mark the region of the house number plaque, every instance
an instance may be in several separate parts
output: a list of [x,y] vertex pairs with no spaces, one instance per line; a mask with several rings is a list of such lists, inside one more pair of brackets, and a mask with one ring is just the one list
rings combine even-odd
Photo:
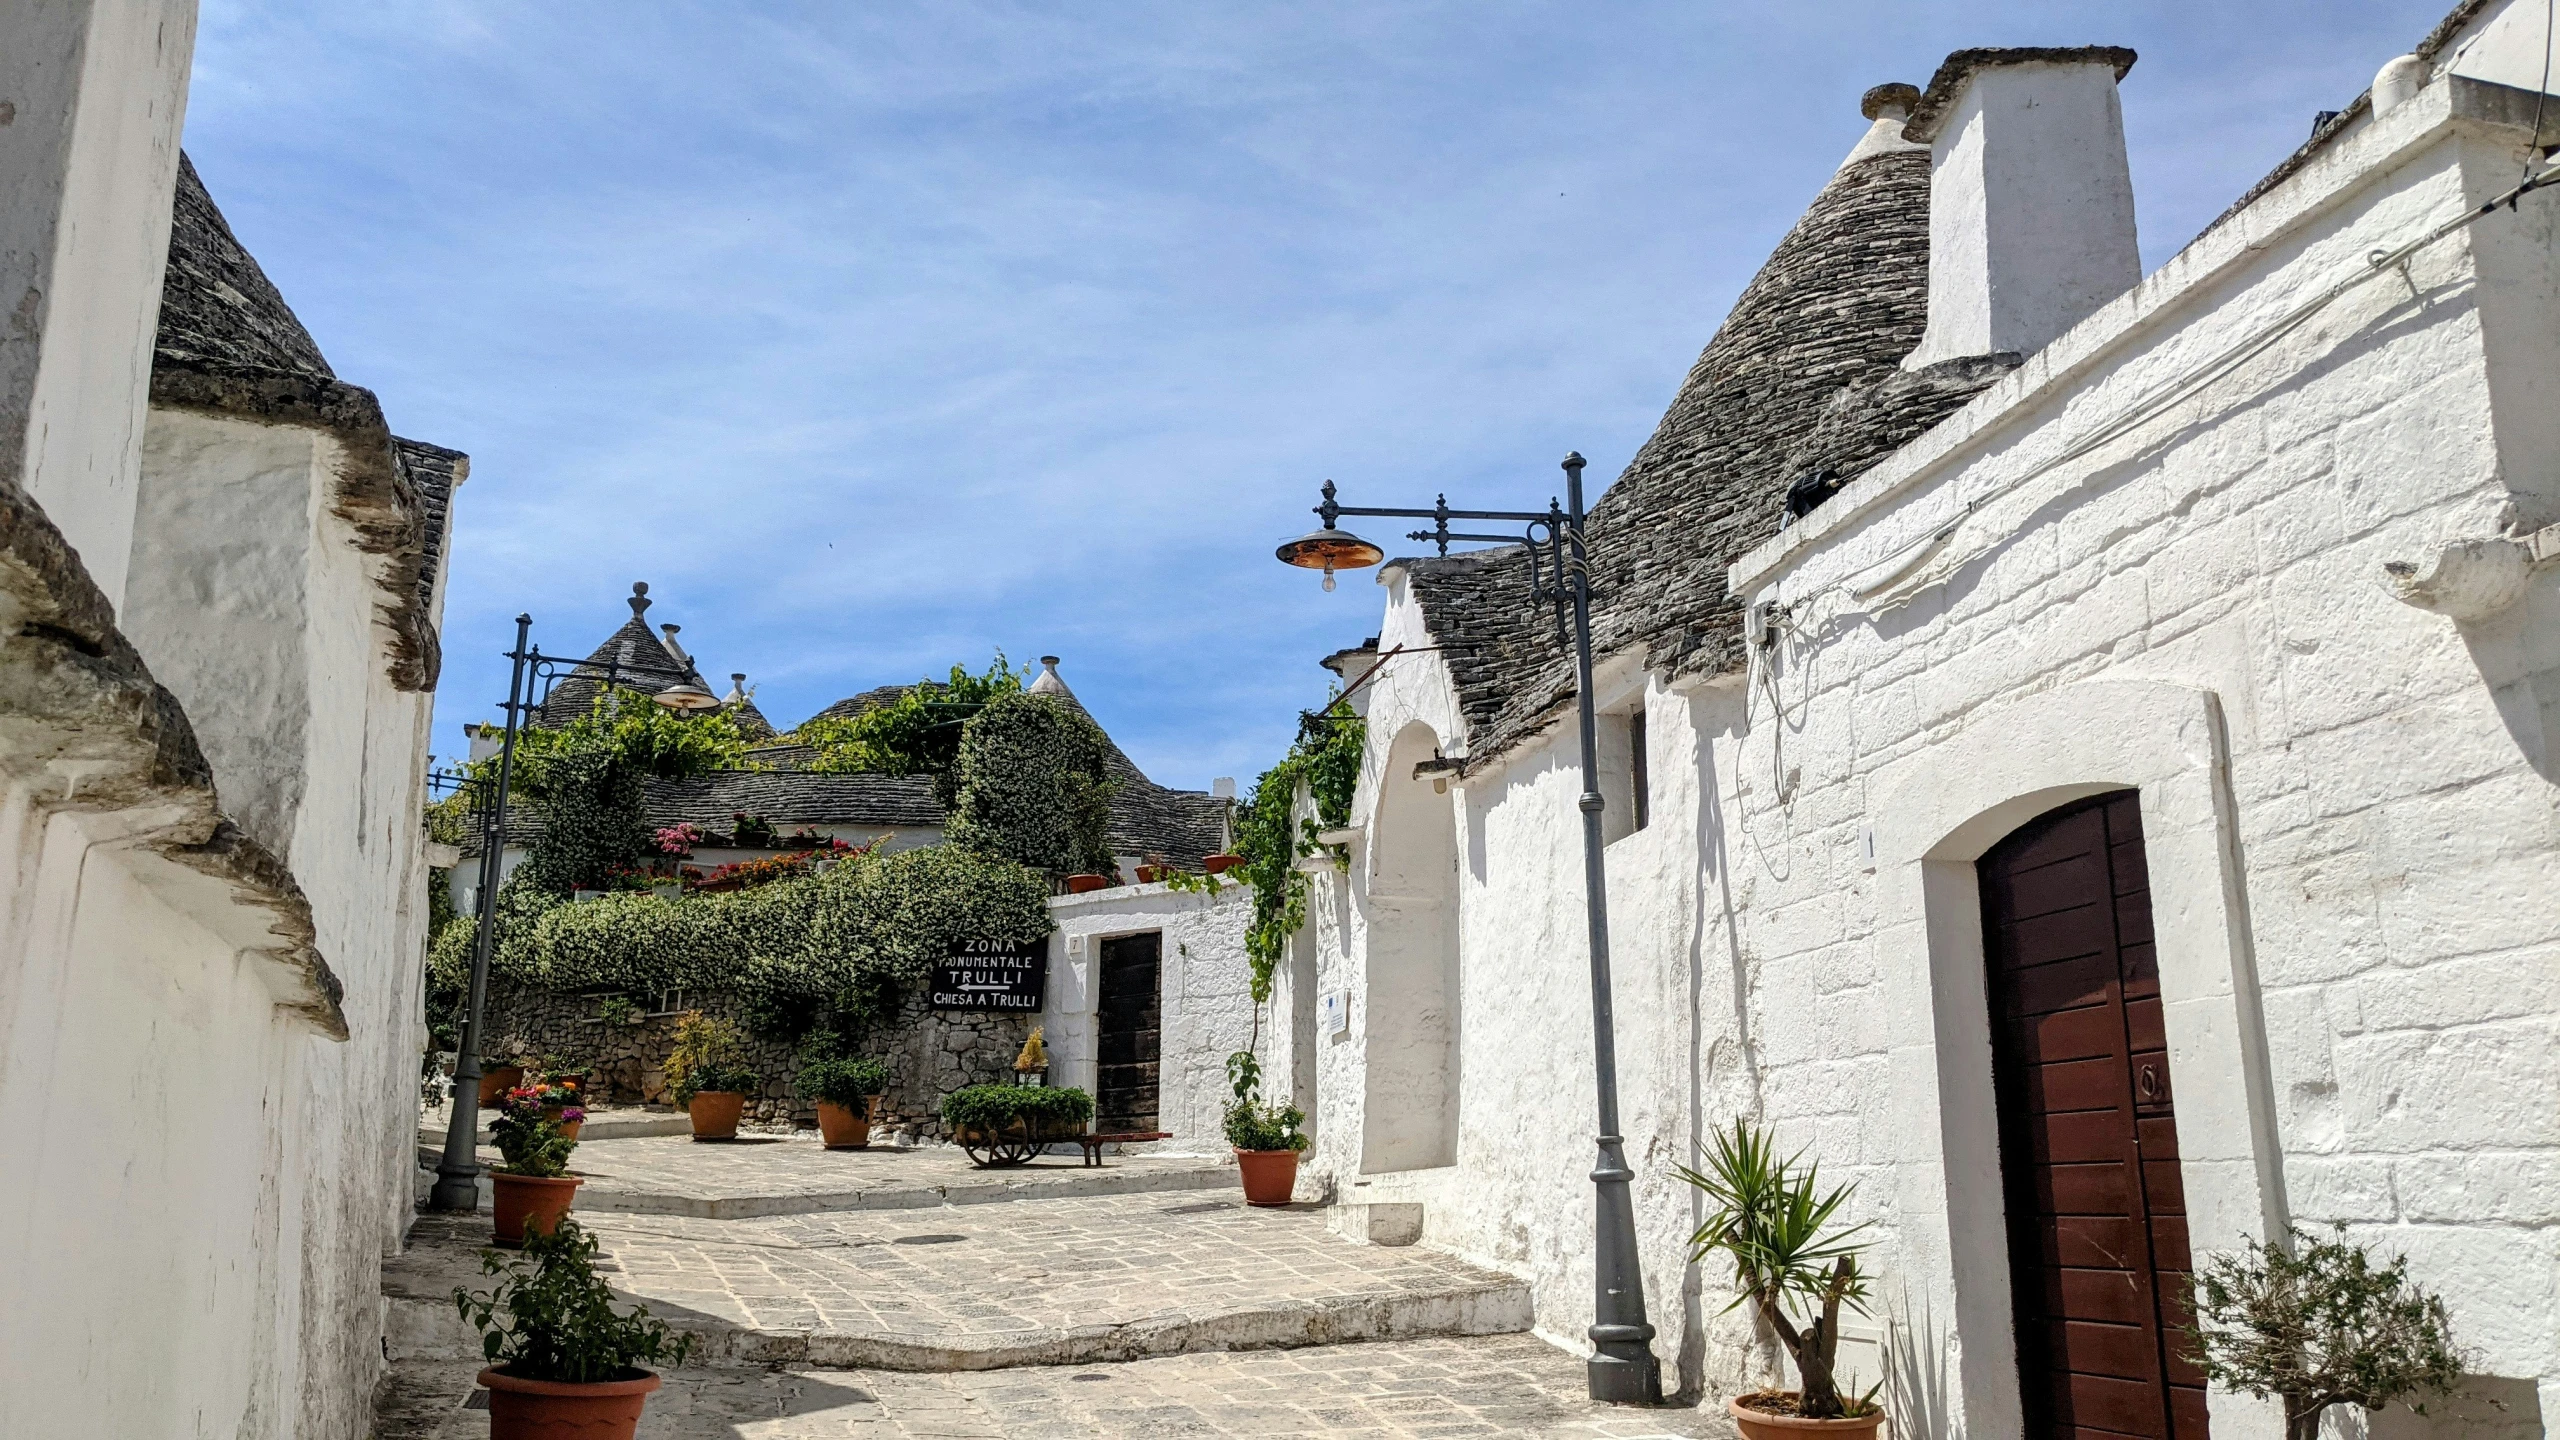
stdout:
[[951,954],[934,964],[931,980],[931,1005],[937,1010],[975,1010],[1038,1014],[1044,1007],[1047,966],[1046,938],[1022,942],[972,940],[960,942]]

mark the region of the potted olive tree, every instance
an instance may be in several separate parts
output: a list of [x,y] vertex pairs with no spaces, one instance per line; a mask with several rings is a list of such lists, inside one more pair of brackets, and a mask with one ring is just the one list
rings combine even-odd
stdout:
[[693,1139],[700,1141],[734,1139],[748,1096],[761,1089],[761,1079],[747,1062],[744,1035],[735,1023],[694,1012],[683,1015],[676,1025],[672,1049],[663,1067],[676,1103],[686,1108],[691,1120]]
[[2377,1413],[2397,1399],[2424,1415],[2424,1397],[2451,1395],[2465,1367],[2441,1299],[2409,1280],[2405,1256],[2377,1267],[2362,1247],[2345,1243],[2343,1225],[2332,1241],[2289,1230],[2289,1249],[2247,1240],[2243,1252],[2211,1256],[2195,1277],[2196,1324],[2187,1334],[2196,1346],[2198,1363],[2211,1382],[2263,1398],[2277,1397],[2284,1406],[2287,1440],[2318,1440],[2322,1413],[2333,1405],[2353,1404]]
[[[548,1106],[548,1089],[536,1085],[509,1091],[491,1125],[492,1139],[503,1159],[492,1171],[493,1243],[510,1248],[523,1244],[528,1233],[545,1233],[561,1223],[583,1178],[567,1173],[567,1161],[578,1143]],[[583,1114],[572,1107],[558,1113],[574,1117]]]
[[[1797,1391],[1765,1391],[1729,1399],[1727,1409],[1745,1440],[1779,1440],[1816,1434],[1858,1440],[1874,1436],[1885,1416],[1873,1398],[1879,1386],[1853,1398],[1840,1395],[1835,1377],[1840,1308],[1844,1303],[1863,1314],[1866,1286],[1855,1259],[1868,1242],[1851,1242],[1866,1222],[1835,1229],[1833,1221],[1855,1187],[1846,1185],[1821,1193],[1816,1166],[1797,1156],[1779,1159],[1772,1136],[1736,1122],[1730,1133],[1718,1133],[1706,1173],[1676,1166],[1678,1176],[1704,1192],[1716,1209],[1691,1237],[1692,1262],[1721,1252],[1734,1263],[1737,1294],[1727,1310],[1749,1304],[1787,1351],[1799,1377]],[[1802,1321],[1790,1314],[1791,1303],[1815,1312]]]
[[531,1268],[490,1252],[484,1260],[484,1274],[503,1277],[486,1293],[457,1288],[453,1295],[462,1318],[482,1332],[486,1367],[477,1379],[490,1393],[490,1440],[554,1440],[565,1435],[590,1440],[632,1440],[645,1400],[663,1382],[639,1363],[681,1364],[695,1345],[692,1337],[677,1337],[643,1307],[617,1314],[610,1289],[593,1268],[598,1242],[573,1221],[564,1219],[555,1230],[530,1237],[524,1250]]
[[1228,1061],[1228,1073],[1234,1097],[1224,1113],[1224,1132],[1236,1156],[1247,1204],[1260,1207],[1286,1207],[1291,1201],[1300,1156],[1312,1143],[1303,1132],[1305,1113],[1295,1105],[1280,1107],[1259,1101],[1260,1066],[1256,1055],[1247,1050],[1232,1053]]
[[803,1066],[794,1084],[798,1094],[815,1102],[823,1143],[827,1149],[861,1149],[869,1146],[869,1136],[890,1078],[887,1065],[876,1058],[843,1057],[830,1038],[803,1051]]

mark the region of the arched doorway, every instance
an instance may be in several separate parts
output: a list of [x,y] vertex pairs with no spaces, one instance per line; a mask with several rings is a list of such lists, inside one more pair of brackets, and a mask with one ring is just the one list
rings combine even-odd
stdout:
[[2137,792],[2117,791],[2074,802],[2028,821],[1978,860],[1996,1097],[2022,1409],[2028,1437],[2088,1440],[2114,1435],[2200,1440],[2207,1432],[2204,1378],[2183,1356],[2190,1252]]
[[1363,1036],[1364,1101],[1361,1170],[1370,1174],[1455,1164],[1459,1093],[1458,860],[1454,796],[1414,777],[1414,766],[1438,754],[1435,733],[1417,722],[1396,737],[1382,773],[1367,899],[1369,915]]

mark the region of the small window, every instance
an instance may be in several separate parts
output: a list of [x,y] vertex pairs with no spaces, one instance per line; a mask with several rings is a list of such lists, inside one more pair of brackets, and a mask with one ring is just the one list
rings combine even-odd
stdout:
[[1646,720],[1645,712],[1640,708],[1629,715],[1627,720],[1632,822],[1633,830],[1642,830],[1648,826],[1650,807]]
[[649,1015],[665,1015],[682,1013],[697,1008],[689,991],[682,989],[671,989],[654,993],[650,999]]

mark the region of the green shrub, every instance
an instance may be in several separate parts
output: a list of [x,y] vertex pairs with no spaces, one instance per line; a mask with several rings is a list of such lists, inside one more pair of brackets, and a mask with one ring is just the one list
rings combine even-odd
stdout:
[[1079,1088],[994,1084],[965,1087],[944,1096],[940,1106],[941,1119],[948,1130],[994,1136],[1010,1134],[1019,1123],[1033,1136],[1063,1136],[1079,1132],[1094,1113],[1091,1095]]
[[2277,1396],[2285,1407],[2287,1440],[2317,1440],[2324,1410],[2345,1403],[2378,1412],[2397,1399],[2424,1414],[2423,1396],[2451,1394],[2465,1368],[2443,1301],[2408,1278],[2405,1256],[2376,1266],[2363,1247],[2346,1243],[2342,1225],[2333,1241],[2291,1230],[2289,1250],[2247,1239],[2243,1253],[2212,1255],[2194,1276],[2196,1326],[2187,1332],[2201,1367],[2213,1383],[2261,1397]]
[[923,680],[901,692],[894,700],[850,717],[818,717],[802,724],[791,737],[817,752],[807,768],[817,773],[873,773],[932,776],[938,801],[948,810],[956,803],[955,762],[965,723],[992,701],[1021,691],[1022,679],[999,650],[984,675],[974,675],[955,664],[944,681]]
[[1224,1113],[1224,1132],[1229,1143],[1237,1149],[1251,1151],[1305,1151],[1312,1144],[1302,1129],[1306,1116],[1300,1107],[1263,1104],[1259,1102],[1260,1062],[1251,1049],[1232,1052],[1226,1065],[1234,1097]]
[[997,696],[965,724],[954,765],[958,793],[945,834],[951,843],[1041,870],[1065,873],[1109,873],[1114,865],[1108,840],[1111,746],[1099,726],[1073,704],[1058,697],[1026,693]]
[[522,1255],[532,1268],[510,1263],[496,1251],[484,1252],[483,1274],[504,1277],[489,1291],[476,1295],[458,1286],[453,1296],[461,1317],[482,1332],[485,1359],[514,1378],[570,1384],[590,1384],[630,1378],[641,1362],[681,1364],[696,1343],[692,1337],[676,1337],[643,1306],[626,1313],[614,1312],[611,1289],[594,1272],[597,1243],[573,1218],[563,1217],[551,1232],[527,1231]]
[[886,1063],[874,1058],[819,1057],[807,1058],[795,1082],[796,1092],[801,1098],[860,1109],[869,1097],[883,1093],[891,1081]]
[[534,1178],[557,1178],[567,1174],[567,1161],[579,1142],[562,1133],[561,1122],[583,1114],[564,1111],[557,1121],[548,1114],[539,1090],[526,1088],[511,1093],[491,1123],[492,1142],[502,1154],[501,1173]]

